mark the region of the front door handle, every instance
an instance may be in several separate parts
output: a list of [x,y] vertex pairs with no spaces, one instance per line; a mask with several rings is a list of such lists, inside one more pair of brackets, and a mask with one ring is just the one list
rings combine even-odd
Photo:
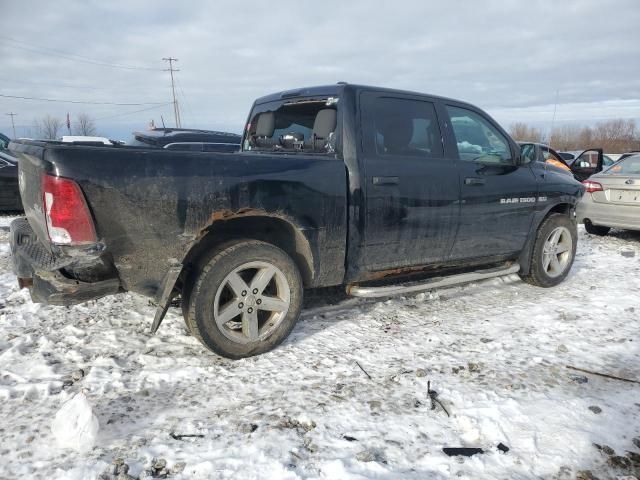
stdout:
[[388,185],[398,185],[399,183],[399,177],[395,176],[376,176],[371,179],[373,180],[372,181],[373,185],[379,185],[377,186]]
[[485,179],[476,177],[468,177],[464,180],[465,185],[474,185],[478,186],[485,185],[486,182]]

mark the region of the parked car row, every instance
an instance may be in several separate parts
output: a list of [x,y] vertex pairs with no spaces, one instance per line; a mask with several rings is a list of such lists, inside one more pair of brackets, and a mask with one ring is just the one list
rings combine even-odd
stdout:
[[22,206],[18,182],[18,159],[12,155],[8,150],[0,150],[0,211],[18,211],[22,210]]
[[[92,136],[62,136],[54,143],[70,145],[97,146],[110,146],[117,147],[127,145],[148,148],[162,148],[168,150],[175,150],[197,152],[232,152],[240,149],[241,136],[231,133],[205,130],[183,129],[160,128],[144,132],[135,132],[130,142],[123,142],[104,137]],[[18,184],[18,160],[7,148],[10,142],[10,138],[0,133],[0,211],[19,211],[23,210]]]

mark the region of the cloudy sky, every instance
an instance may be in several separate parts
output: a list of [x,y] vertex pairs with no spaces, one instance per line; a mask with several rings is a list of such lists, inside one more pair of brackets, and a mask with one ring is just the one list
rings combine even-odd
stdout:
[[[640,118],[640,0],[537,1],[533,0],[366,1],[300,0],[291,2],[219,1],[144,2],[140,1],[4,0],[2,4],[3,27],[0,32],[0,131],[10,134],[10,118],[3,113],[16,112],[17,136],[25,135],[35,118],[49,114],[63,118],[85,112],[94,118],[101,134],[123,139],[130,130],[144,128],[151,119],[173,125],[169,75],[162,57],[178,57],[177,88],[184,126],[240,132],[253,98],[267,93],[300,86],[346,81],[421,91],[462,99],[482,107],[507,127],[515,121],[526,121],[544,127],[550,126],[557,97],[556,122],[585,124],[608,118]],[[6,98],[14,96],[93,103],[66,103]],[[108,102],[133,105],[104,105]]]

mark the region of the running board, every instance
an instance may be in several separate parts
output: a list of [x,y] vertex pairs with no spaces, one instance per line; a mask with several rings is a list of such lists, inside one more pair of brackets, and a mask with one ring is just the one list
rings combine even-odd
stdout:
[[363,286],[355,284],[347,285],[346,291],[349,296],[372,298],[386,297],[403,294],[413,293],[472,282],[482,280],[513,274],[518,272],[521,266],[517,263],[508,266],[482,270],[445,277],[438,277],[430,279],[420,283],[414,283],[395,285],[381,286],[377,287],[373,286]]

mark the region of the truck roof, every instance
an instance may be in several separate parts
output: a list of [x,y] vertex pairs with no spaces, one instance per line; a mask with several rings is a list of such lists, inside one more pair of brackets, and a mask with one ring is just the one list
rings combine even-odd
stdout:
[[307,87],[303,87],[296,89],[291,89],[273,93],[259,98],[254,103],[259,104],[290,98],[309,96],[340,96],[346,88],[357,90],[372,90],[400,94],[418,95],[427,96],[441,100],[454,102],[468,105],[477,108],[472,105],[460,100],[431,94],[424,92],[420,92],[382,87],[358,84],[352,84],[345,82],[338,82],[337,84]]

